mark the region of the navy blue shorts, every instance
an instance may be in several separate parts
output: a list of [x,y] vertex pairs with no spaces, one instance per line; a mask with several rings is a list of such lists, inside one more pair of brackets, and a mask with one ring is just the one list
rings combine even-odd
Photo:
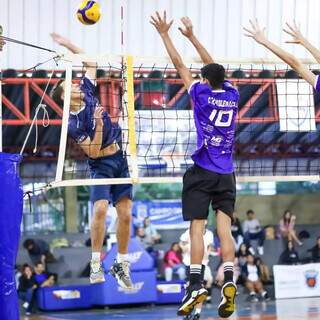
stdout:
[[[130,177],[126,157],[121,150],[115,154],[111,156],[104,157],[96,159],[89,159],[90,174],[92,179],[109,178],[126,178]],[[95,185],[90,187],[91,195],[91,201],[95,202],[99,200],[107,200],[112,203],[115,204],[120,200],[125,197],[132,199],[132,184],[121,184],[117,185]]]

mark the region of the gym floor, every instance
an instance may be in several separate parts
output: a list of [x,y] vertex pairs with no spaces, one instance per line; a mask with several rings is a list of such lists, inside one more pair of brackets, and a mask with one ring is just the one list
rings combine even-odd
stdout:
[[[320,319],[320,298],[307,298],[303,299],[293,299],[272,301],[265,303],[243,303],[238,308],[237,314],[230,318],[234,320],[308,320],[310,319],[315,320]],[[146,319],[173,320],[181,320],[181,317],[176,316],[176,312],[177,306],[143,306],[145,307],[123,308],[107,309],[66,312],[65,311],[52,313],[39,314],[28,317],[22,315],[21,319],[26,320],[78,320],[83,319],[94,320],[117,319],[140,320]],[[216,320],[220,319],[217,315],[216,305],[205,305],[200,319],[207,320]]]

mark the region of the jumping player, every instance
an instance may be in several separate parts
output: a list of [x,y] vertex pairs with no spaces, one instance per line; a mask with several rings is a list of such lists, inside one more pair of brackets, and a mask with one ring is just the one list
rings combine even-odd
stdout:
[[[320,84],[319,77],[312,72],[298,59],[275,44],[268,40],[265,34],[266,28],[261,29],[257,19],[253,20],[255,21],[249,20],[252,29],[244,28],[246,36],[254,39],[258,43],[264,46],[276,55],[295,70],[306,81],[311,85],[318,91],[320,91]],[[293,36],[293,40],[287,42],[295,43],[299,43],[305,47],[314,57],[320,64],[320,51],[310,44],[308,40],[303,37],[301,33],[295,23],[293,27],[288,24],[286,26],[290,29],[284,31]]]
[[[72,84],[71,91],[70,111],[68,127],[68,133],[79,145],[88,157],[91,178],[124,178],[129,177],[129,173],[126,158],[121,148],[121,129],[119,125],[111,122],[109,115],[103,109],[94,95],[96,74],[96,64],[84,62],[86,73],[79,84]],[[108,206],[111,201],[115,205],[118,217],[117,239],[118,247],[117,259],[110,270],[111,274],[116,278],[120,286],[126,288],[132,287],[129,269],[128,252],[128,245],[130,234],[132,199],[132,185],[127,184],[123,185],[100,185],[91,187],[91,198],[94,212],[91,228],[92,252],[90,279],[91,283],[105,282],[104,272],[100,257],[105,235],[105,222]],[[57,34],[51,34],[54,41],[68,49],[73,53],[84,53],[81,49],[77,47],[67,39]],[[51,96],[59,105],[63,105],[64,89],[64,81],[60,81],[52,90]]]
[[203,234],[210,204],[216,212],[217,218],[217,229],[221,244],[222,257],[224,265],[225,282],[221,291],[221,302],[218,309],[220,317],[229,317],[235,309],[236,286],[233,281],[234,244],[231,234],[231,222],[235,204],[236,188],[232,155],[234,144],[235,122],[238,106],[239,93],[225,78],[225,71],[222,65],[214,63],[212,58],[193,34],[191,22],[183,19],[186,29],[181,31],[191,42],[197,50],[205,66],[201,70],[201,81],[193,81],[192,74],[184,64],[179,54],[175,48],[168,33],[173,21],[167,22],[165,11],[162,18],[158,12],[149,21],[154,25],[161,37],[172,61],[192,99],[194,107],[194,118],[197,134],[197,149],[192,156],[194,165],[186,171],[183,181],[182,203],[184,220],[190,221],[191,257],[189,284],[181,305],[178,310],[178,315],[187,315],[191,313],[196,305],[206,299],[207,291],[202,284],[201,271],[204,252],[204,245]]

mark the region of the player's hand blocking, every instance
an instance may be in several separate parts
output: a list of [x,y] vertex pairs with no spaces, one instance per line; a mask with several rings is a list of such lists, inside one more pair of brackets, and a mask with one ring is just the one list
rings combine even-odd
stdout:
[[300,25],[299,27],[294,19],[293,25],[291,25],[288,23],[286,23],[287,29],[285,28],[282,30],[293,37],[291,38],[293,39],[286,41],[286,43],[301,44],[303,45],[306,39],[305,38],[302,34],[300,30]]
[[4,46],[6,43],[4,40],[3,41],[1,37],[0,39],[0,51],[2,51]]
[[191,19],[188,17],[185,17],[181,18],[181,20],[182,24],[183,22],[184,28],[180,27],[178,28],[183,35],[188,38],[192,37],[194,35],[193,32],[193,27]]
[[253,38],[257,43],[264,44],[267,40],[265,33],[266,28],[261,29],[261,27],[260,27],[257,19],[253,20],[255,21],[249,20],[249,21],[251,25],[252,29],[244,28],[246,27],[242,28],[246,31],[245,36]]
[[62,46],[66,46],[70,43],[69,39],[66,38],[56,33],[51,33],[50,36],[52,37],[53,41]]
[[98,127],[102,127],[103,125],[103,116],[104,108],[102,107],[96,107],[94,114],[94,117],[96,122],[96,126]]
[[170,28],[173,23],[173,19],[169,22],[166,21],[166,11],[164,11],[163,18],[160,15],[158,11],[157,11],[155,15],[156,16],[151,16],[151,20],[150,23],[155,26],[155,27],[160,35],[167,34]]

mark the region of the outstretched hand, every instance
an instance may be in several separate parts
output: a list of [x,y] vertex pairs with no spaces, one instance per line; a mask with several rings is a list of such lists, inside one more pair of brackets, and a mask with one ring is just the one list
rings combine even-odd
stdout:
[[287,43],[302,44],[305,39],[300,30],[300,25],[299,27],[294,19],[293,24],[293,25],[288,24],[290,23],[286,23],[286,27],[288,28],[284,28],[283,31],[292,36],[292,39],[285,42]]
[[94,112],[94,116],[97,126],[103,126],[103,116],[104,108],[100,106],[96,107],[96,108]]
[[180,27],[178,28],[180,31],[185,37],[190,38],[192,35],[193,37],[193,27],[191,19],[188,17],[185,17],[181,18],[181,20],[182,24],[183,22],[184,28]]
[[64,46],[68,44],[69,44],[70,41],[66,38],[56,33],[51,33],[50,36],[52,37],[53,41],[60,45]]
[[2,51],[4,46],[6,43],[1,37],[0,39],[0,51]]
[[169,22],[167,22],[166,17],[166,12],[165,10],[162,18],[157,10],[156,14],[152,16],[151,17],[150,23],[155,26],[155,27],[160,35],[167,34],[170,28],[173,23],[173,19]]
[[261,44],[264,44],[267,39],[265,33],[266,28],[262,28],[260,27],[257,19],[253,20],[255,21],[249,20],[249,21],[251,25],[252,29],[249,29],[245,27],[242,28],[246,31],[245,36],[253,38],[255,41]]

